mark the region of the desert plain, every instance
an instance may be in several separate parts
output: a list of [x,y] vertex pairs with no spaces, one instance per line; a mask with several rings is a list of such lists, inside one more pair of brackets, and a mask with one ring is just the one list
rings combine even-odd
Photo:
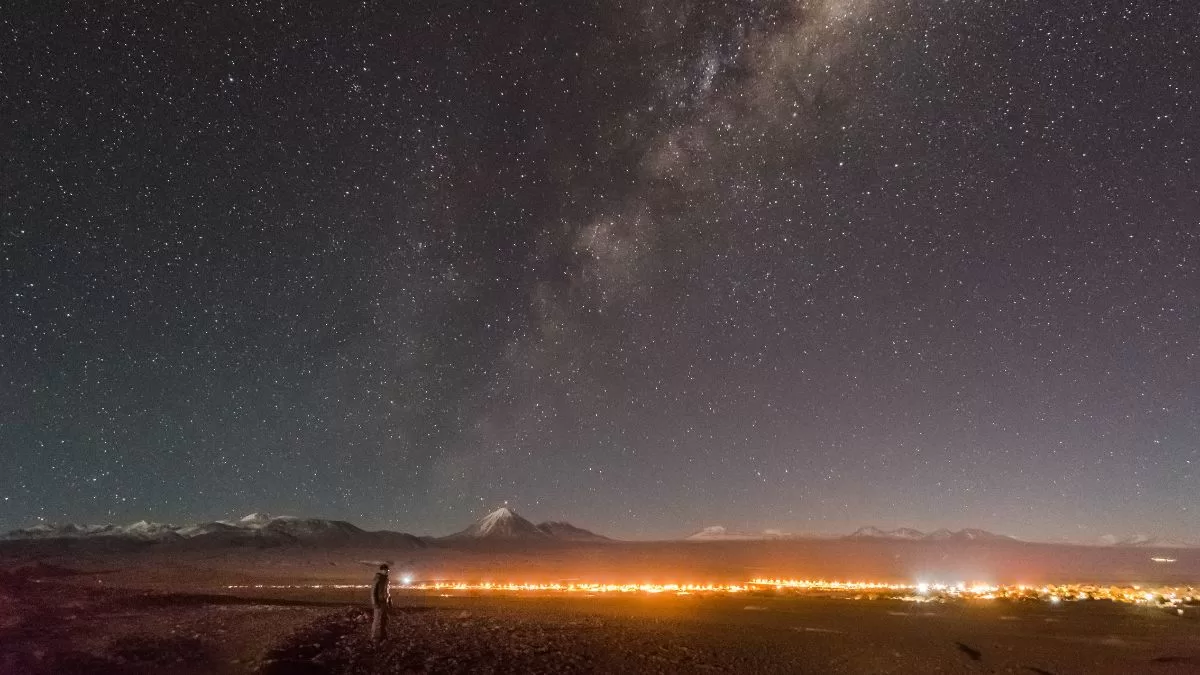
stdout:
[[[782,541],[437,544],[411,548],[315,546],[238,547],[191,551],[163,546],[106,550],[75,543],[7,545],[0,554],[0,673],[45,673],[505,673],[1200,673],[1200,603],[1189,593],[1200,590],[1200,550],[1156,551],[1006,542],[957,543],[835,540]],[[376,645],[369,638],[368,583],[380,560],[393,567],[389,636]],[[750,584],[754,579],[854,581],[901,585],[907,588],[798,588]],[[926,589],[959,584],[1029,588],[1021,597],[978,593],[964,597]],[[1114,602],[1103,589],[1146,589],[1146,598]],[[619,590],[588,590],[590,584],[628,585]],[[686,584],[711,585],[721,590],[687,590]]]

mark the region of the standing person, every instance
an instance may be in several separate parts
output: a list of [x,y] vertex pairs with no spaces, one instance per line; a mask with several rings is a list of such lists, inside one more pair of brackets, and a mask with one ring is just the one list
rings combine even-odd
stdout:
[[386,638],[388,614],[390,607],[389,567],[386,563],[380,565],[373,582],[371,594],[373,613],[373,620],[371,636],[374,641],[378,642]]

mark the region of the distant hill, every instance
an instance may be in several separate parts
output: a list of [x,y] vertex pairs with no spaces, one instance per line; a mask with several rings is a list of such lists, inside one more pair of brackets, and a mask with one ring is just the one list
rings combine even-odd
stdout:
[[1106,535],[1100,538],[1100,544],[1106,546],[1123,547],[1178,549],[1199,548],[1200,543],[1171,538],[1150,536],[1139,534],[1121,538],[1111,535]]
[[747,541],[781,539],[788,538],[788,535],[775,530],[768,530],[758,533],[736,531],[730,530],[723,526],[715,525],[706,527],[684,538],[688,541]]
[[537,529],[554,539],[565,541],[592,541],[599,542],[612,541],[611,539],[582,528],[577,527],[565,521],[546,521],[537,525]]
[[[943,529],[928,533],[912,528],[901,528],[886,530],[872,526],[865,526],[842,538],[852,540],[873,540],[880,539],[902,541],[1017,541],[1011,537],[991,533],[984,530],[970,528],[957,531],[952,531]],[[749,541],[811,539],[826,539],[831,537],[820,535],[789,534],[776,530],[765,530],[761,532],[752,532],[731,530],[718,525],[703,528],[687,536],[684,540],[701,542],[712,541]]]

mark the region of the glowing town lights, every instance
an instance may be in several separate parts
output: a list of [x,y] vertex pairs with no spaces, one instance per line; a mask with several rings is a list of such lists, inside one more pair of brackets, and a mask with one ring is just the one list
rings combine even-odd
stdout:
[[[956,600],[1040,600],[1055,604],[1070,601],[1104,600],[1124,603],[1151,604],[1173,610],[1192,605],[1200,599],[1197,588],[1189,586],[1144,588],[1140,586],[1108,586],[1088,584],[1047,585],[1039,587],[960,582],[953,585],[930,582],[907,584],[889,582],[758,578],[741,584],[723,583],[625,583],[621,584],[577,582],[564,583],[502,582],[487,581],[473,582],[444,580],[417,582],[408,574],[399,579],[403,585],[394,586],[398,591],[435,593],[443,597],[453,597],[451,593],[506,593],[581,594],[587,598],[607,594],[625,594],[691,596],[727,595],[746,592],[770,592],[800,596],[807,593],[836,594],[852,599],[890,598],[910,602],[944,602]],[[228,585],[227,589],[245,589],[364,590],[370,587],[366,584],[334,584],[278,585],[254,584],[250,585]]]
[[774,587],[780,589],[790,589],[828,591],[912,591],[916,587],[906,584],[894,584],[875,582],[867,582],[811,580],[755,579],[750,582],[751,586]]

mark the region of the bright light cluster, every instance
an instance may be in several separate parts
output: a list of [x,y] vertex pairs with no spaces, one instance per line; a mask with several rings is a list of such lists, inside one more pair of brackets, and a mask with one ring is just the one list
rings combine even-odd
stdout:
[[[1200,603],[1200,587],[1178,587],[1106,586],[1090,584],[1074,584],[1031,586],[958,582],[953,584],[921,582],[912,584],[860,581],[781,579],[754,579],[741,584],[639,583],[612,584],[579,582],[557,583],[472,582],[439,580],[413,583],[409,577],[404,577],[405,584],[392,586],[398,590],[437,592],[564,593],[589,595],[610,594],[669,594],[680,595],[705,594],[732,594],[750,591],[804,592],[821,592],[845,594],[854,599],[893,598],[916,602],[929,602],[947,599],[986,600],[998,599],[1043,601],[1057,604],[1066,601],[1098,600],[1175,607]],[[369,584],[333,584],[281,585],[254,584],[250,585],[227,585],[226,589],[368,589]]]
[[434,581],[404,587],[416,590],[445,591],[473,591],[556,592],[593,594],[608,593],[646,593],[650,594],[667,593],[685,594],[698,593],[738,593],[748,589],[747,585],[719,584],[656,584],[644,583],[612,584],[590,583],[501,583],[486,582],[477,583]]
[[880,582],[847,581],[806,580],[755,579],[748,583],[756,587],[771,587],[781,589],[790,589],[824,591],[909,591],[917,589],[918,585],[884,583]]

